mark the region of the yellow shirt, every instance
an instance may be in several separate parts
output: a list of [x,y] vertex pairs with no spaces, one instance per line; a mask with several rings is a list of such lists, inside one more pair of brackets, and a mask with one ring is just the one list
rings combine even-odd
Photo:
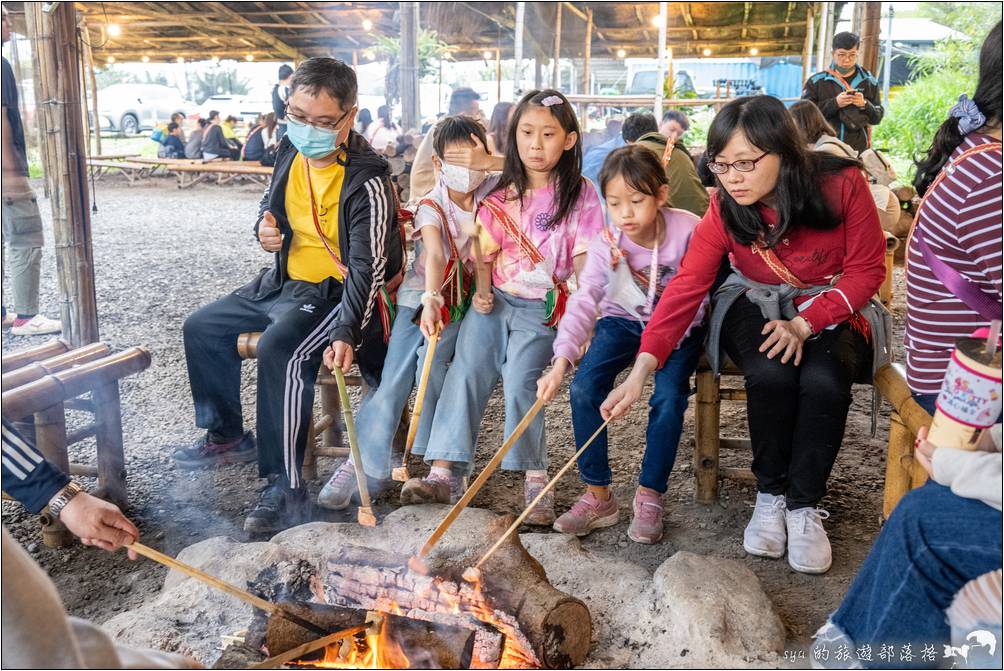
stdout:
[[[290,171],[285,194],[286,213],[293,232],[287,264],[287,273],[290,279],[318,283],[330,277],[344,282],[343,275],[318,236],[311,210],[311,200],[306,178],[304,158],[299,154],[295,157]],[[318,220],[329,247],[340,258],[338,224],[338,206],[345,173],[345,168],[336,161],[327,167],[310,169],[310,174]]]

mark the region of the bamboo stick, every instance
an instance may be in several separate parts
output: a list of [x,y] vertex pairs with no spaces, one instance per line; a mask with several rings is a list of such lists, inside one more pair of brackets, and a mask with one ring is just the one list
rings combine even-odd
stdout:
[[376,526],[376,518],[373,512],[361,456],[358,446],[357,436],[344,374],[342,370],[337,366],[331,369],[336,378],[346,431],[348,438],[351,457],[354,464],[360,499],[360,506],[357,513],[357,519],[360,524],[366,526]]
[[449,512],[445,519],[440,523],[418,553],[418,559],[425,558],[463,510],[476,495],[499,465],[503,459],[546,403],[543,399],[538,398],[530,409],[476,479]]
[[409,425],[406,443],[401,466],[392,470],[392,478],[396,481],[406,482],[409,478],[408,463],[416,436],[422,413],[433,361],[440,335],[437,331],[429,340],[412,415]]
[[490,549],[475,564],[474,569],[478,570],[519,526],[526,518],[534,508],[564,475],[607,426],[611,420],[607,419],[569,460],[565,464],[502,535],[498,539]]
[[340,631],[301,645],[249,667],[251,669],[263,669],[276,668],[287,662],[297,659],[329,645],[339,640],[353,636],[366,630],[366,626],[362,625]]

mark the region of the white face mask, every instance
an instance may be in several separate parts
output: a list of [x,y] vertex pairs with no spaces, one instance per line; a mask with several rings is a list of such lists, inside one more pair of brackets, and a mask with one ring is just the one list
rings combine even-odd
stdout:
[[477,189],[485,180],[487,175],[484,171],[472,170],[464,167],[443,163],[441,165],[441,175],[445,185],[452,190],[463,193],[470,193]]

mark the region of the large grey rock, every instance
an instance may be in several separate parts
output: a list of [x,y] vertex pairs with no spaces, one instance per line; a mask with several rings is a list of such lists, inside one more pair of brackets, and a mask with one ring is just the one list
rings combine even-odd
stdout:
[[[529,552],[540,561],[553,585],[585,601],[594,619],[594,644],[586,666],[597,668],[667,668],[772,666],[784,643],[784,628],[754,574],[739,562],[679,552],[661,565],[652,576],[645,568],[612,555],[584,550],[577,538],[556,534],[522,534],[521,539]],[[374,529],[346,523],[310,523],[279,533],[268,542],[240,543],[224,537],[211,538],[183,550],[179,558],[241,587],[256,578],[263,567],[284,560],[304,559],[315,564],[346,543],[407,555],[414,554],[446,513],[444,506],[413,506],[396,509]],[[148,604],[107,621],[106,627],[120,642],[185,653],[210,666],[221,653],[221,637],[243,630],[251,622],[251,607],[172,570],[162,591]],[[435,551],[452,557],[484,539],[484,530],[495,515],[482,509],[468,509],[459,517]]]

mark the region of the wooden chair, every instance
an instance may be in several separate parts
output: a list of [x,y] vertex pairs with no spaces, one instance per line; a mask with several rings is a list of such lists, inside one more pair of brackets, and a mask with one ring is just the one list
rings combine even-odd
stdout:
[[272,167],[262,165],[258,162],[224,161],[211,161],[186,164],[170,164],[165,167],[166,171],[173,173],[177,176],[179,189],[192,187],[196,184],[215,178],[218,185],[222,185],[241,177],[262,185],[266,185],[273,172]]
[[[304,479],[317,479],[316,456],[337,457],[348,457],[349,447],[344,436],[344,427],[341,416],[342,412],[336,378],[322,366],[316,381],[321,403],[321,415],[310,425],[302,470]],[[242,333],[238,338],[237,349],[240,356],[245,359],[257,359],[257,345],[261,332]],[[410,409],[405,406],[394,440],[394,448],[402,451],[410,418]],[[368,386],[359,374],[345,375],[346,385],[360,387],[364,396]],[[321,445],[317,445],[317,436],[321,436]]]
[[[106,343],[94,343],[72,350],[64,340],[55,340],[34,348],[3,357],[2,396],[3,414],[23,431],[47,460],[68,474],[96,477],[99,484],[92,494],[111,501],[124,508],[128,505],[118,380],[148,368],[151,361],[150,352],[138,346],[113,354]],[[62,524],[43,515],[43,541],[51,547],[64,546],[72,543],[72,537]],[[96,465],[69,463],[68,446],[91,437],[96,441]],[[70,433],[66,429],[66,410],[82,411],[93,416],[92,422]]]
[[[695,497],[698,502],[708,504],[717,502],[719,479],[729,479],[755,484],[755,477],[749,468],[721,467],[719,461],[721,448],[740,450],[751,453],[750,440],[745,438],[723,438],[720,434],[721,401],[746,401],[747,396],[742,384],[742,372],[731,360],[725,359],[720,379],[716,379],[703,354],[696,370],[697,397],[693,465],[695,477]],[[913,458],[913,443],[919,428],[930,424],[931,416],[914,401],[906,384],[902,364],[891,364],[877,371],[873,383],[879,392],[893,407],[888,442],[883,511],[884,518],[888,518],[898,501],[913,488],[923,485],[927,479],[927,473]],[[739,381],[738,387],[731,383],[724,387],[722,381]]]

